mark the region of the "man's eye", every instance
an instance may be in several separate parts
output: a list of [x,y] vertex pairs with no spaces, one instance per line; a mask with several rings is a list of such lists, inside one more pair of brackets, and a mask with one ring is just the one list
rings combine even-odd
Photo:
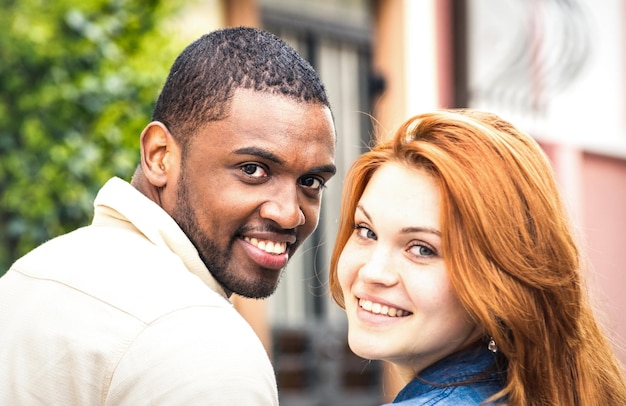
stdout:
[[266,177],[267,173],[265,169],[261,166],[257,164],[246,164],[241,167],[242,172],[248,176],[251,177],[257,178]]
[[300,185],[307,188],[319,190],[324,188],[325,184],[325,183],[322,179],[315,177],[304,177],[300,179]]

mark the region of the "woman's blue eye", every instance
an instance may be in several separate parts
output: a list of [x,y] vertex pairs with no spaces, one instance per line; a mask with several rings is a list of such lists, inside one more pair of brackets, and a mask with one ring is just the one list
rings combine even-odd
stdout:
[[410,249],[413,254],[420,257],[429,257],[434,256],[437,254],[434,250],[427,246],[422,244],[415,244],[417,245],[413,245]]
[[366,227],[361,225],[355,225],[354,227],[358,236],[365,239],[370,239],[377,240],[377,236],[376,235],[373,231]]

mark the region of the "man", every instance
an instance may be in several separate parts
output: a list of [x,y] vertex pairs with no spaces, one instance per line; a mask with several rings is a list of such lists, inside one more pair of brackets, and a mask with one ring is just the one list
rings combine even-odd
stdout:
[[207,34],[186,48],[176,60],[156,104],[152,120],[140,135],[141,161],[130,184],[118,178],[111,179],[96,196],[93,224],[49,241],[17,261],[0,281],[0,404],[164,405],[185,404],[263,405],[278,403],[275,376],[269,360],[258,338],[227,299],[233,292],[253,299],[271,296],[290,257],[317,226],[322,190],[335,171],[334,156],[336,138],[328,100],[317,74],[295,51],[273,35],[251,28],[232,28]]

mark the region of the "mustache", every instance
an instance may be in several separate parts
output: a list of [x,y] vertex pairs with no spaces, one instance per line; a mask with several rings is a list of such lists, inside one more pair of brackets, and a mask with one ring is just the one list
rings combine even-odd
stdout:
[[252,232],[263,232],[279,234],[279,235],[292,236],[298,240],[298,236],[295,229],[284,229],[268,223],[264,223],[264,224],[252,226],[248,225],[243,226],[238,229],[237,234],[241,235]]

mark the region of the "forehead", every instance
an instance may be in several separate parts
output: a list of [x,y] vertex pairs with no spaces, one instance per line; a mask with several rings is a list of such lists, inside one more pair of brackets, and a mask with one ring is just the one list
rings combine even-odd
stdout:
[[215,149],[235,151],[252,146],[270,151],[275,155],[284,158],[296,156],[304,160],[314,156],[316,160],[325,160],[324,164],[334,164],[334,158],[336,138],[332,116],[330,110],[322,104],[300,102],[289,97],[244,89],[237,89],[234,93],[227,117],[222,120],[210,122],[203,127],[196,138],[196,146],[209,143]]
[[387,220],[393,220],[403,224],[410,223],[417,225],[439,228],[440,192],[437,182],[433,176],[423,169],[411,168],[399,163],[391,162],[382,165],[373,175],[367,185],[359,202],[364,209],[374,217],[378,216],[383,217]]

